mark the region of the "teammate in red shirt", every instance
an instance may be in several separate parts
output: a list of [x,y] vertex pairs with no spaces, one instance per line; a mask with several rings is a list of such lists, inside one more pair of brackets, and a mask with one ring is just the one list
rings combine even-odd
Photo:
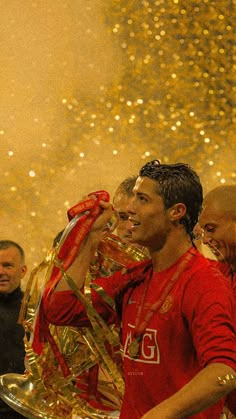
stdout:
[[217,266],[231,281],[236,296],[236,213],[236,185],[231,185],[222,185],[215,188],[206,195],[203,202],[203,209],[199,218],[199,222],[203,231],[203,243],[207,244],[219,262]]
[[[203,205],[203,209],[199,219],[203,232],[203,243],[209,246],[209,247],[214,254],[218,261],[212,263],[228,278],[232,285],[235,296],[236,296],[236,185],[230,184],[232,185],[221,185],[208,192],[204,198]],[[236,417],[236,392],[232,392],[228,397],[227,403],[229,407]]]

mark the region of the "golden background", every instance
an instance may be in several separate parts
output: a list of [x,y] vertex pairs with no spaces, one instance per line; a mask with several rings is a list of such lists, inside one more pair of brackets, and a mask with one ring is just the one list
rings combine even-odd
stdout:
[[201,177],[205,192],[222,183],[234,183],[236,179],[235,164],[235,109],[233,103],[235,96],[235,1],[219,0],[162,0],[156,1],[110,0],[2,0],[0,34],[1,94],[0,111],[1,180],[0,239],[12,239],[20,243],[26,252],[29,271],[42,260],[57,233],[67,222],[66,209],[76,204],[83,195],[98,189],[106,189],[112,194],[119,183],[127,176],[135,174],[146,161],[157,158],[163,162],[172,163],[180,161],[190,163]]

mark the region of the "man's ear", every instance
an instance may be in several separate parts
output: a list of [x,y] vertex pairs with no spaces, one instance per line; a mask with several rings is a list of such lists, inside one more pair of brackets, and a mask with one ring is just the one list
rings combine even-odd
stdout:
[[169,209],[170,211],[169,213],[170,221],[174,222],[179,220],[184,217],[187,211],[185,204],[181,203],[176,203]]
[[25,265],[24,264],[21,268],[21,277],[22,279],[25,275],[27,271],[27,266]]

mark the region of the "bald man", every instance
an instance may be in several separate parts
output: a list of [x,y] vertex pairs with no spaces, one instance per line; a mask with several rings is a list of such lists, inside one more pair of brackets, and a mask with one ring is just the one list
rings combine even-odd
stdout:
[[[27,269],[25,262],[25,256],[23,248],[16,242],[9,240],[0,240],[0,331],[0,346],[1,350],[0,363],[0,375],[11,373],[18,373],[23,374],[25,368],[24,361],[25,357],[24,334],[24,327],[18,323],[19,314],[23,297],[23,292],[21,289],[21,281],[25,276]],[[12,419],[25,418],[22,415],[14,410],[0,399],[0,418],[5,419]]]
[[199,218],[199,222],[204,233],[203,238],[203,243],[208,245],[220,263],[218,266],[232,281],[235,294],[236,296],[236,274],[235,276],[236,268],[236,185],[221,185],[210,191],[205,197],[203,203],[203,209]]
[[[218,260],[217,266],[232,283],[233,290],[236,297],[236,185],[223,185],[217,187],[209,192],[205,197],[203,203],[203,209],[199,219],[200,225],[204,232],[203,239],[203,243],[208,245]],[[228,395],[226,403],[230,411],[225,406],[225,416],[221,416],[230,419],[236,418],[236,392],[234,391]]]

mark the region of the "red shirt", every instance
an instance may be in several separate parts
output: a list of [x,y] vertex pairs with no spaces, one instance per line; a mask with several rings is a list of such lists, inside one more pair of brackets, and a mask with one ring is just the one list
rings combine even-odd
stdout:
[[[178,279],[170,293],[161,307],[153,316],[146,327],[141,344],[141,349],[138,359],[133,359],[129,356],[128,347],[134,333],[137,311],[145,291],[147,278],[151,278],[146,294],[145,302],[153,303],[157,301],[179,265],[186,254],[171,266],[161,272],[153,272],[151,260],[138,264],[123,274],[119,272],[108,278],[95,279],[94,284],[103,288],[107,295],[115,299],[124,290],[121,301],[122,307],[122,344],[124,348],[124,374],[126,388],[122,406],[120,419],[138,419],[146,412],[175,393],[196,375],[202,368],[213,362],[222,362],[236,369],[236,342],[234,326],[235,307],[233,295],[229,281],[216,269],[197,251],[192,248],[193,257]],[[76,326],[84,326],[86,322],[86,315],[81,304],[73,293],[69,291],[54,293],[46,309],[46,314],[49,321],[58,324],[68,324]],[[98,292],[93,290],[93,303],[98,311],[109,323],[117,321],[117,316],[115,312],[101,297]],[[211,419],[219,418],[222,410],[223,400],[206,410],[190,418],[195,419]],[[128,284],[136,284],[132,288]]]
[[232,271],[231,266],[226,263],[221,262],[217,261],[211,260],[211,263],[223,273],[223,274],[231,283],[235,297],[236,297],[236,273]]
[[[236,273],[232,271],[231,267],[227,264],[222,262],[215,261],[211,261],[225,276],[231,283],[234,294],[236,298]],[[236,390],[235,390],[227,395],[226,404],[227,406],[234,415],[236,415]]]

